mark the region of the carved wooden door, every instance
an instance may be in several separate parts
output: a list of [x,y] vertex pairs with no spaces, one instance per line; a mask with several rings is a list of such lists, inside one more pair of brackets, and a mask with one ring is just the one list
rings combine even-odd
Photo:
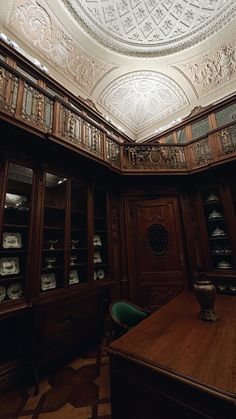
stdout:
[[183,240],[183,232],[181,224],[179,203],[177,196],[169,196],[151,200],[136,201],[134,204],[134,227],[136,279],[136,298],[140,304],[154,308],[158,307],[166,302],[185,288],[186,278],[186,271]]

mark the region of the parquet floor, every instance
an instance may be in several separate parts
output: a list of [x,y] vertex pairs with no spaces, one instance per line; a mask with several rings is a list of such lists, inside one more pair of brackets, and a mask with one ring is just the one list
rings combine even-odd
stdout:
[[110,397],[109,374],[109,361],[103,346],[63,366],[53,373],[41,379],[39,394],[34,396],[34,389],[16,389],[0,395],[0,419],[106,419],[111,419]]

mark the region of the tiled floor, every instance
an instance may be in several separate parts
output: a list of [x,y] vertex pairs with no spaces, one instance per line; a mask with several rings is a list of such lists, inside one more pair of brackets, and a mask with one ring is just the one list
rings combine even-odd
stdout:
[[33,389],[21,390],[13,390],[0,396],[0,419],[99,419],[111,419],[110,397],[109,374],[109,368],[108,359],[105,350],[102,346],[94,351],[89,353],[84,357],[79,358],[68,364],[62,367],[55,373],[41,379],[40,384],[40,390],[38,395],[34,396]]

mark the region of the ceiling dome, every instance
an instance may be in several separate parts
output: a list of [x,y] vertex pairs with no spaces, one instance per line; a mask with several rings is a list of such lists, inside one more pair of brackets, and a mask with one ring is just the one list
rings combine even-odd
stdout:
[[114,0],[62,0],[65,6],[84,29],[94,38],[105,46],[117,52],[128,55],[145,56],[154,56],[170,54],[187,48],[201,41],[220,29],[234,17],[236,8],[235,0]]

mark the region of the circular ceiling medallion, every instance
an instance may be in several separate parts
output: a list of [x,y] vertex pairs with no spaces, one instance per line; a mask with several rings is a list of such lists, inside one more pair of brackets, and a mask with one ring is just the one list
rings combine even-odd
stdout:
[[192,46],[210,36],[224,26],[235,17],[236,7],[236,0],[113,0],[62,0],[65,6],[77,21],[92,37],[105,46],[117,52],[128,55],[145,56],[164,55],[176,52]]

